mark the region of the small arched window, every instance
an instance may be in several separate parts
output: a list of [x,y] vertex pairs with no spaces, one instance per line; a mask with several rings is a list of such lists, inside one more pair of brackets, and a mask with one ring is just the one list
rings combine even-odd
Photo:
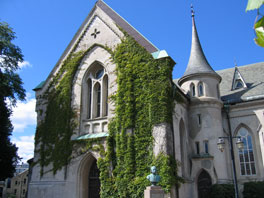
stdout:
[[193,83],[191,83],[190,88],[192,98],[193,97],[195,96],[195,87]]
[[200,96],[204,96],[204,91],[203,84],[201,81],[198,85],[198,95]]
[[238,132],[238,136],[241,136],[241,138],[244,144],[244,146],[243,150],[238,151],[240,165],[240,169],[241,175],[255,175],[256,173],[255,159],[253,146],[253,142],[252,137],[248,130],[244,127],[241,127]]

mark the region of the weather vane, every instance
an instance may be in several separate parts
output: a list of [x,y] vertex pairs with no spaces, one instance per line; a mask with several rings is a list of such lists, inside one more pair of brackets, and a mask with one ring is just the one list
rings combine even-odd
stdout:
[[194,9],[192,3],[191,5],[191,12],[193,18],[194,16],[194,12],[195,14]]

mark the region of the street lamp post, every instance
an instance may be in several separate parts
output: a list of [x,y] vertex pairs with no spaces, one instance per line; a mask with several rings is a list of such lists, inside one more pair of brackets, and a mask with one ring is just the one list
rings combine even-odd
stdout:
[[235,191],[235,198],[239,198],[238,190],[237,179],[236,170],[234,154],[233,139],[237,139],[236,144],[239,150],[242,150],[244,145],[241,139],[241,137],[237,136],[232,136],[231,129],[229,114],[229,106],[223,106],[225,107],[228,123],[228,132],[229,136],[225,137],[220,137],[219,136],[217,145],[220,151],[222,152],[224,151],[225,139],[229,139],[228,140],[230,147],[230,152],[232,165],[233,171],[233,180]]

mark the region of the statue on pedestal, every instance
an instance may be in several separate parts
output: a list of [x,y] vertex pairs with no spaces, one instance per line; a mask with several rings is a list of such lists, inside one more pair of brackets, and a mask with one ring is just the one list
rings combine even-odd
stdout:
[[160,181],[161,177],[158,175],[157,174],[157,170],[155,166],[152,166],[151,169],[151,174],[147,176],[147,178],[152,184],[152,186],[156,186],[159,181]]

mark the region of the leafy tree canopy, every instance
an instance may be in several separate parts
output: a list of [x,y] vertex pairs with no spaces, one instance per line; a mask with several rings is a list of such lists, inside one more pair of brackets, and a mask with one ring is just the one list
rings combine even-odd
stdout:
[[[15,170],[15,166],[18,162],[20,158],[17,154],[17,146],[10,141],[10,135],[12,134],[13,128],[10,119],[12,112],[11,106],[16,104],[17,99],[24,100],[25,98],[25,91],[22,86],[22,80],[16,72],[19,68],[19,62],[23,62],[23,56],[19,47],[13,44],[12,41],[16,38],[14,33],[7,23],[0,22],[0,180],[3,180],[8,177],[12,176]],[[10,104],[6,101],[10,101],[11,105]]]

